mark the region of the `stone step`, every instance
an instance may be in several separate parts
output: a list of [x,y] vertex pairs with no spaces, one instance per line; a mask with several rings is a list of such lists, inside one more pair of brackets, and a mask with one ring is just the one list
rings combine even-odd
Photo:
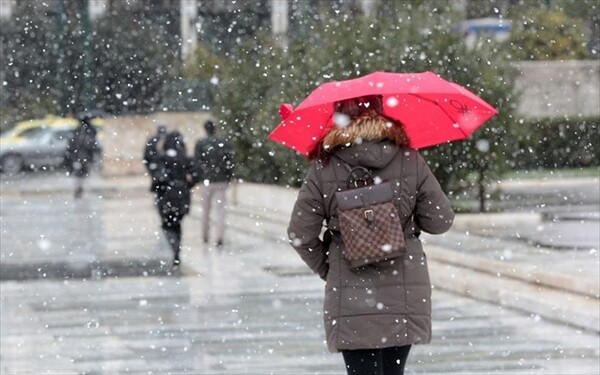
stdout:
[[500,277],[519,280],[527,283],[575,293],[585,296],[596,298],[600,297],[600,283],[583,277],[575,277],[540,269],[537,265],[531,265],[521,264],[517,266],[509,262],[504,262],[471,255],[447,248],[429,244],[426,247],[426,252],[428,257],[441,263],[468,268]]
[[[600,333],[600,317],[597,313],[600,303],[598,299],[598,284],[593,281],[527,269],[511,264],[463,254],[457,251],[427,244],[426,251],[428,258],[432,283],[435,287],[540,316],[540,317]],[[230,210],[228,225],[234,230],[281,243],[285,241],[287,223],[281,214],[275,214],[268,212],[261,214],[243,206]],[[305,267],[283,267],[271,270],[279,275],[292,276],[311,272]]]
[[493,303],[536,315],[543,318],[595,332],[600,332],[600,318],[598,311],[600,304],[597,298],[580,295],[504,277],[478,271],[469,268],[454,266],[429,259],[431,281],[434,286],[463,295]]

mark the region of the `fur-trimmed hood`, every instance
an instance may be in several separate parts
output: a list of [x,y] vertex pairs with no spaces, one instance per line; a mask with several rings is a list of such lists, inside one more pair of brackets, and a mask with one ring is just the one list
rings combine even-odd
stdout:
[[400,123],[388,119],[380,115],[374,111],[355,117],[345,126],[336,125],[323,139],[322,143],[322,147],[325,152],[331,153],[338,147],[343,146],[348,147],[357,144],[361,144],[366,141],[374,141],[389,140],[399,146],[409,146],[409,140],[404,132]]

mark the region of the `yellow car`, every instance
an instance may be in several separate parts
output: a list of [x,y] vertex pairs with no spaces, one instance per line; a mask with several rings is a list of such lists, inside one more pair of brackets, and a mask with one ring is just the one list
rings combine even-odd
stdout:
[[[0,141],[2,145],[13,144],[11,143],[19,142],[38,132],[42,128],[59,128],[70,127],[74,128],[78,126],[80,120],[70,117],[62,117],[49,115],[43,118],[27,120],[19,122],[11,129],[4,133],[0,137]],[[95,118],[90,121],[97,131],[98,139],[101,140],[103,136],[103,131],[104,120],[101,118]]]
[[[9,174],[15,174],[24,169],[35,169],[39,167],[45,167],[56,168],[62,166],[65,151],[72,133],[79,123],[77,119],[48,116],[42,119],[36,119],[17,123],[15,127],[0,136],[0,171]],[[98,141],[101,140],[103,120],[95,117],[91,122],[97,130]]]

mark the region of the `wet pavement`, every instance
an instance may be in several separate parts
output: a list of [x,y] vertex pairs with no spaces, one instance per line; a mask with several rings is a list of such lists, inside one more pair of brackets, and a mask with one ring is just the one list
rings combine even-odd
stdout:
[[[0,280],[13,280],[43,278],[49,279],[90,278],[105,277],[110,275],[129,276],[138,275],[142,273],[163,274],[170,270],[171,255],[162,242],[162,237],[152,215],[134,216],[128,215],[127,211],[134,208],[131,201],[108,199],[100,193],[77,200],[66,194],[48,194],[46,195],[31,195],[15,199],[3,197],[0,210],[2,241],[0,271]],[[144,206],[152,205],[151,200],[145,199]]]
[[[241,250],[230,249],[227,253],[204,255],[203,261],[218,269],[225,263],[236,264],[211,275],[207,270],[205,274],[168,278],[156,277],[98,281],[3,283],[2,326],[2,373],[83,373],[87,374],[142,373],[239,374],[344,374],[341,355],[326,352],[321,321],[322,286],[318,278],[310,276],[278,277],[257,269],[249,273],[250,260],[243,256],[244,269],[239,273]],[[406,373],[539,374],[595,374],[599,371],[597,336],[547,322],[537,316],[528,316],[437,290],[434,294],[434,338],[430,345],[414,347]],[[244,252],[261,252],[257,249],[245,248]]]
[[[64,279],[38,276],[36,280],[1,281],[1,374],[28,373],[85,374],[143,373],[234,374],[344,374],[341,355],[328,353],[324,343],[321,311],[323,284],[319,278],[308,273],[293,250],[282,241],[253,234],[250,225],[257,216],[250,217],[246,231],[229,229],[226,246],[220,249],[203,245],[200,238],[197,209],[184,223],[183,269],[180,274],[171,276],[145,276],[139,264],[131,265],[138,277],[116,276],[96,272],[93,277]],[[488,303],[434,289],[434,337],[431,345],[415,347],[409,358],[407,373],[500,374],[596,374],[600,372],[600,346],[598,334],[551,322],[535,314],[525,314]],[[46,262],[83,259],[118,259],[125,264],[136,258],[169,260],[169,253],[158,230],[159,222],[148,193],[141,189],[109,194],[89,194],[76,203],[68,194],[53,193],[30,196],[3,195],[0,213],[2,236],[2,266],[7,261],[24,268]],[[90,230],[94,233],[85,240],[81,234]]]

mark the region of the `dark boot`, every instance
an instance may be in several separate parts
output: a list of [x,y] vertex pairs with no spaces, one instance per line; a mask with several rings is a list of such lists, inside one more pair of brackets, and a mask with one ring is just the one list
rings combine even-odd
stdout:
[[165,232],[168,241],[172,249],[174,256],[173,263],[173,267],[175,268],[179,267],[181,261],[180,260],[181,239],[181,235],[180,231],[175,230],[171,229],[167,229]]

